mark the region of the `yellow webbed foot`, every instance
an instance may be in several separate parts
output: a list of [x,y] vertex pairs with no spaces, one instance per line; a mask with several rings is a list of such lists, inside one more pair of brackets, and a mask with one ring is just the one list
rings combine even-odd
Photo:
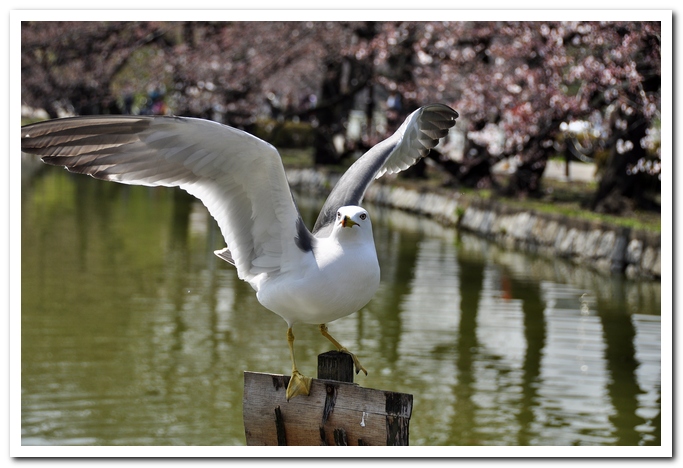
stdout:
[[302,395],[307,396],[310,394],[310,390],[312,379],[308,377],[304,376],[299,372],[295,370],[292,375],[289,382],[286,392],[286,400],[288,401],[292,398],[298,395]]

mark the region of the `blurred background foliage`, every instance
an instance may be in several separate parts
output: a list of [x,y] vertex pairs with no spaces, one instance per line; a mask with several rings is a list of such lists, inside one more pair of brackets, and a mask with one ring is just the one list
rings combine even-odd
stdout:
[[[429,164],[448,174],[448,186],[491,190],[511,197],[539,197],[543,195],[541,179],[550,158],[559,157],[593,163],[598,167],[598,182],[584,201],[585,207],[596,212],[627,215],[637,210],[659,211],[661,156],[659,141],[661,101],[661,26],[655,22],[139,22],[22,22],[22,114],[28,119],[110,113],[183,115],[206,118],[243,128],[281,147],[311,147],[314,164],[342,164],[387,136],[418,106],[433,102],[447,103],[460,113],[457,131],[441,151],[430,154]],[[506,160],[511,168],[503,182],[493,174],[492,167]],[[419,165],[412,170],[413,177],[424,173],[425,167]]]

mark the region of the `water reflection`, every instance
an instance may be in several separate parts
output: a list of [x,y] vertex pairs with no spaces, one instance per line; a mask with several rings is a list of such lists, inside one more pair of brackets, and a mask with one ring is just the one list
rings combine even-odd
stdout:
[[[285,373],[289,372],[284,320],[260,307],[251,288],[211,252],[223,246],[219,231],[198,202],[178,191],[108,184],[48,167],[41,175],[26,179],[22,199],[22,444],[191,445],[244,444],[241,407],[243,370]],[[415,394],[411,428],[411,445],[660,445],[660,285],[604,277],[561,261],[507,251],[482,240],[403,213],[373,207],[372,213],[383,282],[374,300],[360,312],[329,325],[335,336],[358,354],[371,375],[357,378],[360,385]],[[297,327],[297,360],[303,371],[314,374],[316,356],[329,348],[314,326]],[[310,226],[322,201],[299,196],[300,210]]]

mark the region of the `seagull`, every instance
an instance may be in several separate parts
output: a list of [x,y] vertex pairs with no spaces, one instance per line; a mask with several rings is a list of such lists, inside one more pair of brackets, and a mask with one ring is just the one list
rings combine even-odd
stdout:
[[43,162],[100,179],[134,185],[179,187],[202,201],[219,226],[227,247],[214,252],[218,257],[235,266],[238,277],[251,285],[261,305],[283,318],[288,325],[287,338],[292,366],[292,374],[286,392],[287,401],[296,396],[310,394],[311,379],[300,373],[295,362],[293,326],[298,323],[315,324],[337,350],[352,356],[356,373],[367,371],[355,356],[330,335],[326,324],[356,312],[369,302],[379,287],[380,273],[369,213],[360,206],[368,186],[374,179],[407,169],[436,146],[455,124],[458,113],[445,104],[430,104],[422,107],[410,114],[396,132],[370,149],[352,164],[329,194],[311,232],[304,224],[293,197],[279,153],[272,145],[244,131],[212,121],[188,117],[116,115],[69,117],[30,124],[22,127],[22,152],[40,155]]

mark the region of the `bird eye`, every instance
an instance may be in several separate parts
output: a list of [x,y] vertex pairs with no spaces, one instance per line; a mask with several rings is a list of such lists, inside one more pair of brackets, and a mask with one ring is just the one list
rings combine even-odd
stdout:
[[337,219],[340,219],[341,217],[341,213],[339,212],[337,212]]
[[367,217],[367,215],[365,214],[361,214],[360,217],[361,220],[365,220]]

